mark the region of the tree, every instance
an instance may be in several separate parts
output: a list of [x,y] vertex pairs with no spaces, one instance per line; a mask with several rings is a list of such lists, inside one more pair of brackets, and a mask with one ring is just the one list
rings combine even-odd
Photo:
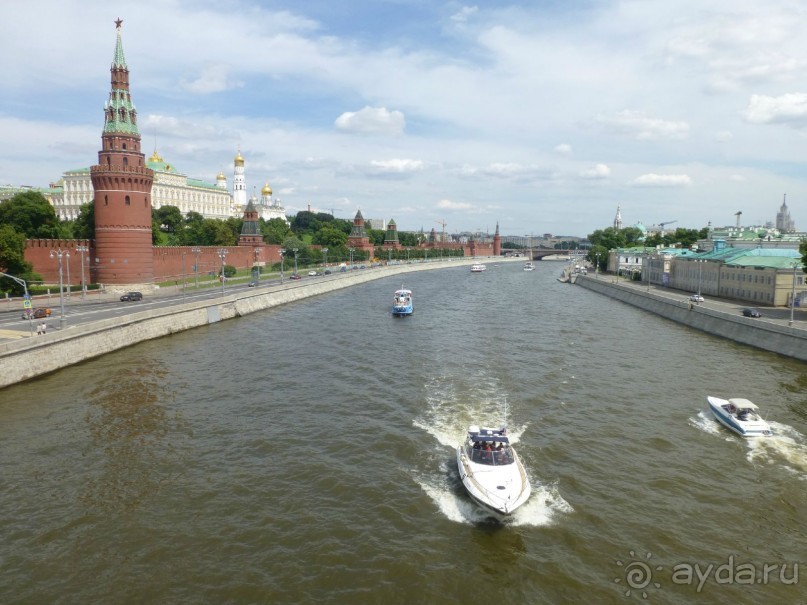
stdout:
[[94,202],[89,202],[81,205],[77,218],[72,221],[72,227],[73,237],[77,239],[93,240],[95,236],[95,221]]
[[807,273],[807,239],[803,239],[800,245],[799,250],[802,255],[802,269],[804,273]]
[[366,232],[368,236],[369,242],[375,246],[379,246],[383,245],[385,238],[386,234],[384,230],[368,229],[367,228]]
[[53,207],[41,193],[33,191],[26,191],[16,194],[11,198],[0,203],[0,224],[9,225],[29,239],[37,238],[54,239],[60,237],[59,222]]
[[[28,282],[41,281],[41,276],[33,271],[32,264],[25,261],[24,255],[26,236],[18,232],[10,225],[1,225],[0,230],[0,271],[13,275]],[[0,290],[21,295],[24,291],[22,285],[11,279],[4,276],[0,278]]]
[[181,211],[175,206],[167,205],[160,208],[151,210],[153,217],[157,220],[160,230],[169,233],[177,233],[182,231],[185,225]]
[[324,225],[312,238],[312,243],[318,245],[330,248],[336,248],[346,244],[348,237],[344,232],[330,225]]
[[268,221],[261,221],[261,230],[265,243],[280,245],[291,230],[284,220],[279,218],[273,218]]

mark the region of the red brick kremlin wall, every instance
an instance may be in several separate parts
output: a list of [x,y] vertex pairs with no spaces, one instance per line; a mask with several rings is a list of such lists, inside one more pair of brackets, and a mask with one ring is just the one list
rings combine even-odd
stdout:
[[[25,260],[32,263],[34,271],[42,275],[44,282],[50,284],[58,284],[58,259],[50,257],[51,251],[61,250],[70,254],[62,256],[63,283],[68,285],[68,263],[69,265],[69,283],[79,287],[81,280],[81,254],[75,250],[78,245],[86,246],[90,251],[83,254],[86,283],[96,283],[97,279],[95,273],[91,273],[91,268],[95,261],[95,251],[86,240],[53,240],[35,239],[26,241]],[[240,269],[252,267],[256,262],[264,262],[268,265],[280,262],[280,245],[264,245],[260,246],[199,246],[198,271],[201,278],[212,271],[217,274],[221,267],[221,259],[217,251],[224,249],[228,251],[224,263]],[[198,257],[192,252],[194,247],[152,247],[154,274],[154,282],[182,280],[184,261],[186,280],[195,277],[194,266]]]

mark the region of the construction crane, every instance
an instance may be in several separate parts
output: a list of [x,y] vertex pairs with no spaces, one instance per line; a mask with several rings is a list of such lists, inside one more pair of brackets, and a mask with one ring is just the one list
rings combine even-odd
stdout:
[[739,211],[735,213],[736,219],[736,228],[739,229],[740,227],[740,223],[741,219],[742,211]]
[[674,221],[659,222],[660,230],[660,234],[663,238],[664,234],[664,229],[666,225],[673,224],[679,221],[675,220],[672,220]]
[[443,220],[441,221],[436,221],[437,224],[442,226],[442,240],[440,241],[445,242],[446,240],[446,235],[445,228],[447,223]]

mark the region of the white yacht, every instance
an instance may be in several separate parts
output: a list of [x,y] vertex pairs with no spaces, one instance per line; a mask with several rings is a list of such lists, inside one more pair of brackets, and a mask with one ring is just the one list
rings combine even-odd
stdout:
[[726,427],[742,437],[756,437],[773,435],[770,425],[760,416],[758,407],[748,399],[740,398],[733,398],[726,400],[711,396],[706,396],[711,411],[717,420]]
[[486,266],[483,264],[479,262],[475,262],[471,267],[471,272],[476,273],[482,272],[486,270]]
[[507,435],[506,428],[496,429],[474,426],[470,426],[465,441],[457,449],[457,463],[460,477],[465,488],[472,500],[495,517],[501,519],[507,517],[528,500],[531,492],[531,487],[524,468]]
[[526,261],[523,267],[524,272],[525,271],[534,271],[535,269],[534,263],[531,261]]

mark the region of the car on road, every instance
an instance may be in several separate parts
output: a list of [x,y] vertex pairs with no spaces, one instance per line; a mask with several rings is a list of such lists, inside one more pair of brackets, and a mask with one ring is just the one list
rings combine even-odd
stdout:
[[331,269],[327,268],[324,270],[324,274],[326,275],[330,275],[332,273]]
[[31,319],[33,318],[38,319],[48,317],[52,314],[52,310],[49,308],[36,308],[34,309],[26,309],[22,315],[22,319]]
[[762,317],[762,315],[757,309],[751,308],[744,308],[742,311],[743,316],[748,317],[754,318],[758,318]]
[[143,297],[142,293],[132,291],[134,292],[128,292],[124,294],[120,297],[120,301],[142,301]]
[[313,270],[312,270],[308,272],[308,276],[316,276],[318,275],[317,271]]
[[258,285],[258,281],[251,281],[248,283],[248,287],[255,287]]
[[704,302],[704,297],[699,294],[694,294],[689,297],[689,301],[701,303],[699,302]]
[[294,280],[301,280],[302,278],[303,277],[298,274],[292,274],[289,278],[289,279]]

